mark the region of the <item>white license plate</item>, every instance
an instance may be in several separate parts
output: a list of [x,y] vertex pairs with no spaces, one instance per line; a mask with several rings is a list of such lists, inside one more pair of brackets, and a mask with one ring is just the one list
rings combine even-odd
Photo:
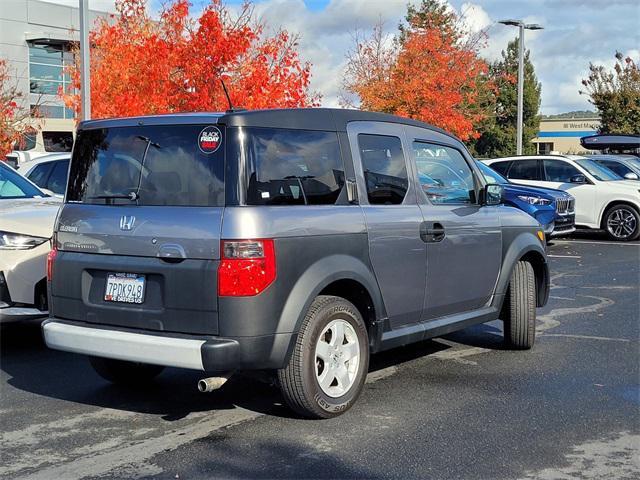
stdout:
[[107,276],[104,298],[105,301],[112,302],[117,302],[139,304],[143,303],[145,290],[145,276],[143,275],[128,273],[109,273]]

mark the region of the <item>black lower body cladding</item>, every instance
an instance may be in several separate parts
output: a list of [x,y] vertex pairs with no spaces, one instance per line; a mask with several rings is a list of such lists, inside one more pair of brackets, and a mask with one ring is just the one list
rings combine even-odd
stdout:
[[307,309],[313,300],[325,286],[336,280],[353,277],[362,282],[373,297],[378,290],[369,262],[367,235],[363,234],[324,235],[301,237],[278,238],[275,242],[277,264],[276,280],[264,292],[254,297],[220,297],[219,302],[219,335],[227,337],[259,336],[297,332]]

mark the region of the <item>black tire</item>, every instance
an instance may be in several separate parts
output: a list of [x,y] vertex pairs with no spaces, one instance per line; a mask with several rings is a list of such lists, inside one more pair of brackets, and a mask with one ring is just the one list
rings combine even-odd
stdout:
[[506,299],[508,303],[504,313],[504,335],[506,343],[513,349],[523,350],[532,348],[535,340],[536,306],[536,283],[535,274],[532,265],[525,261],[518,261],[514,268],[510,282],[508,295]]
[[[609,207],[603,216],[602,227],[611,239],[617,241],[631,241],[640,238],[640,214],[637,209],[630,205],[626,204],[618,204]],[[614,226],[610,226],[610,222],[621,222],[627,226],[620,225],[619,230],[621,234],[617,234],[618,229]],[[625,228],[633,228],[630,234]]]
[[[286,367],[278,371],[279,384],[283,395],[290,408],[302,416],[309,418],[330,418],[340,415],[349,409],[359,396],[363,388],[368,369],[369,357],[369,344],[366,326],[360,313],[353,304],[342,298],[333,296],[318,296],[310,306],[297,337],[292,354]],[[323,367],[316,357],[316,346],[323,331],[332,322],[338,319],[343,320],[349,323],[356,335],[359,348],[357,371],[349,388],[344,395],[333,397],[326,394],[321,387],[316,374]]]
[[149,383],[164,370],[164,366],[153,365],[119,360],[99,357],[89,357],[89,361],[94,369],[101,377],[110,382],[122,385],[132,386]]

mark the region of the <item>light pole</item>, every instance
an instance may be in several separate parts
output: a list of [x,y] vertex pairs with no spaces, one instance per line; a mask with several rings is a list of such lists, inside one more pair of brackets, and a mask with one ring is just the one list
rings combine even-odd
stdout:
[[519,27],[519,44],[518,67],[517,103],[517,122],[516,155],[522,155],[523,127],[523,96],[524,74],[524,30],[540,30],[544,28],[537,24],[526,24],[521,20],[508,19],[499,21],[500,24]]
[[80,32],[80,45],[81,67],[81,107],[82,119],[86,120],[90,119],[91,115],[90,88],[90,67],[89,36],[88,15],[89,11],[88,6],[88,0],[79,0]]

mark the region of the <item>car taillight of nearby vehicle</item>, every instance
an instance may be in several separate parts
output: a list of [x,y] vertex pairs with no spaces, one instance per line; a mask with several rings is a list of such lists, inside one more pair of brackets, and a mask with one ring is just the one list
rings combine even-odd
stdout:
[[53,277],[53,266],[55,259],[57,255],[57,251],[54,247],[47,255],[47,266],[46,270],[47,276],[47,281],[50,283]]

